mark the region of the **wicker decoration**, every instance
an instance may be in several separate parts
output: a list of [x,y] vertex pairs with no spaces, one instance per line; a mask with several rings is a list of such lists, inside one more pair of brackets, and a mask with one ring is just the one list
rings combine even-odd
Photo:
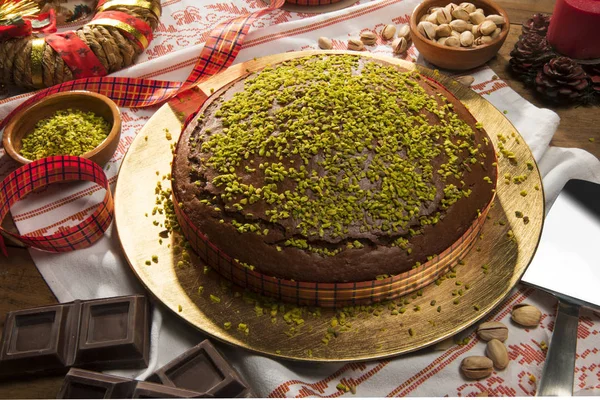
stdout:
[[[159,21],[161,11],[160,0],[99,0],[95,18],[76,31],[39,38],[32,37],[12,38],[0,42],[0,82],[7,85],[14,85],[25,88],[34,89],[51,86],[75,79],[109,74],[132,65],[136,57],[145,50]],[[79,65],[86,65],[86,69],[82,70]]]

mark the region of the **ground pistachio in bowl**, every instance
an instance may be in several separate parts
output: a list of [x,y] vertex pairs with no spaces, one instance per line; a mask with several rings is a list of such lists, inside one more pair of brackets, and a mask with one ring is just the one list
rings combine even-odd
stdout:
[[90,111],[86,112],[71,108],[64,110],[58,110],[51,117],[40,120],[35,126],[32,132],[22,139],[22,147],[19,153],[24,157],[30,160],[34,160],[55,155],[66,155],[79,156],[93,150],[107,138],[111,129],[111,124],[102,117]]

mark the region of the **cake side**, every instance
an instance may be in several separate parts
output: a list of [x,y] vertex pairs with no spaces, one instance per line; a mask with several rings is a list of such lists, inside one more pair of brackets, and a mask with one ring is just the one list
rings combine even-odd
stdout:
[[184,132],[178,145],[174,168],[174,191],[185,212],[191,220],[217,247],[249,267],[280,278],[320,282],[360,281],[403,272],[452,245],[468,228],[491,200],[496,181],[495,154],[489,139],[463,105],[443,88],[413,73],[403,73],[395,66],[354,56],[327,55],[288,61],[239,80],[212,96],[202,108],[197,126]]

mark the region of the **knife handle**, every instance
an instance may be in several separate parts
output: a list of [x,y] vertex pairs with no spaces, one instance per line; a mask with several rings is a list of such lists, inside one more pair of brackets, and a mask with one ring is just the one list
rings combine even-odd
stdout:
[[573,392],[575,361],[577,342],[577,333],[579,318],[579,306],[559,300],[554,329],[544,366],[540,382],[536,396],[572,396]]

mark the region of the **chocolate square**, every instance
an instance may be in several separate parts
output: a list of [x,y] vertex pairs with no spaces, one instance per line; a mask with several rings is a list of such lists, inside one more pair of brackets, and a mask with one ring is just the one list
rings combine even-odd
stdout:
[[99,399],[118,398],[131,398],[136,382],[136,381],[126,378],[89,371],[75,368],[71,368],[66,376],[57,398]]
[[133,394],[133,398],[202,398],[213,397],[205,393],[200,393],[184,389],[177,388],[149,382],[138,382]]
[[147,367],[149,354],[149,307],[144,296],[139,295],[87,301],[82,304],[80,333],[74,365],[98,368],[138,368]]
[[74,344],[77,334],[79,318],[80,302],[69,303],[69,304],[49,306],[17,311],[9,312],[6,319],[0,352],[0,376],[16,375],[26,373],[52,373],[65,372],[72,361]]
[[207,339],[198,345],[187,351],[176,358],[150,376],[147,380],[152,382],[161,383],[167,386],[182,388],[198,392],[205,392],[215,397],[248,397],[252,394],[249,386],[245,383],[233,368],[221,355]]

